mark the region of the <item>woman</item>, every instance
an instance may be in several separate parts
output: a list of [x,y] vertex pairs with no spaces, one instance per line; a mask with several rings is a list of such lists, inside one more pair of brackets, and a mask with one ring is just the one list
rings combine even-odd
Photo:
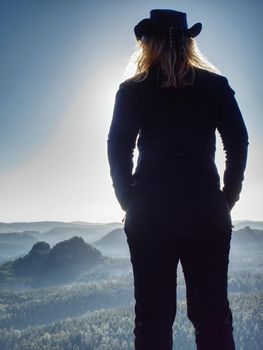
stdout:
[[[134,280],[135,314],[135,350],[171,350],[173,342],[172,328],[176,313],[176,273],[178,262],[182,265],[186,284],[187,314],[195,329],[197,350],[231,350],[235,348],[233,337],[232,315],[227,296],[227,278],[229,251],[233,225],[230,212],[239,199],[247,161],[248,137],[247,130],[232,89],[226,78],[216,73],[212,65],[207,62],[197,49],[195,38],[203,28],[200,22],[188,29],[185,13],[169,10],[152,10],[149,18],[141,20],[135,27],[134,31],[142,52],[137,61],[137,74],[121,83],[117,92],[111,125],[108,137],[108,157],[114,190],[120,205],[126,212],[124,228],[130,251]],[[224,185],[220,190],[220,179],[215,162],[215,134],[216,128],[220,134],[226,154],[226,166],[223,179]],[[137,141],[139,153],[137,165],[133,175],[133,152]]]

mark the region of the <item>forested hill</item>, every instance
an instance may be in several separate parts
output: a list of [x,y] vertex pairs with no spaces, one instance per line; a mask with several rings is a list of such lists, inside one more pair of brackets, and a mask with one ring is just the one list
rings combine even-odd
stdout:
[[5,279],[10,276],[16,279],[23,278],[33,279],[36,281],[50,281],[54,280],[58,281],[67,280],[76,274],[91,269],[102,261],[102,255],[100,251],[91,245],[87,243],[80,237],[75,236],[67,240],[58,243],[51,249],[49,244],[43,241],[35,243],[30,251],[24,257],[20,257],[14,260],[1,265],[0,276],[0,281]]
[[233,231],[232,239],[232,243],[235,245],[242,245],[246,247],[247,250],[249,244],[249,248],[250,247],[261,249],[263,245],[263,230],[256,229],[252,229],[250,226],[246,226],[236,231]]

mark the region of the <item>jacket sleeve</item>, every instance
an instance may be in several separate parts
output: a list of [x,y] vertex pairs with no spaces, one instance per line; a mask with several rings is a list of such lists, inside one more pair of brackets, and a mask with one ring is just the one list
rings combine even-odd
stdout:
[[121,84],[120,85],[115,97],[115,103],[113,111],[113,115],[107,141],[107,152],[110,169],[110,175],[112,179],[112,183],[116,197],[122,209],[126,210],[130,196],[132,187],[132,175],[134,150],[138,133],[140,126],[139,116],[136,108],[138,104],[134,95]]
[[240,110],[235,97],[235,92],[229,85],[227,78],[223,77],[223,87],[220,93],[219,110],[219,116],[217,124],[217,128],[221,137],[225,154],[225,169],[223,179],[223,187],[222,191],[224,192],[225,196],[231,210],[235,204],[240,198],[240,194],[242,189],[242,185],[244,178],[244,174],[246,167],[249,141],[248,140],[248,133]]

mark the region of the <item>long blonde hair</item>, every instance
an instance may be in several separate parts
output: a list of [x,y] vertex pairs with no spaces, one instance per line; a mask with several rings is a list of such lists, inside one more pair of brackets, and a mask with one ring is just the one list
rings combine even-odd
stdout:
[[[201,68],[216,73],[220,73],[219,69],[212,64],[201,52],[198,47],[196,40],[193,38],[185,38],[184,55],[184,61],[180,60],[180,53],[174,48],[170,48],[168,39],[161,35],[151,35],[147,36],[144,36],[136,42],[136,46],[135,50],[130,57],[126,69],[125,76],[128,80],[132,80],[138,82],[145,80],[148,75],[150,68],[155,65],[158,65],[161,70],[163,77],[161,88],[176,88],[180,86],[192,85],[194,80],[195,74],[194,68]],[[130,77],[131,70],[135,70]]]

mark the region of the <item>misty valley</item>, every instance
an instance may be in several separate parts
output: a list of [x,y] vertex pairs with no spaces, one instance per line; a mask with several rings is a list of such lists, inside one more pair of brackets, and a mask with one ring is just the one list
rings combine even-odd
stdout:
[[[133,276],[126,237],[122,223],[93,224],[82,222],[51,222],[0,223],[0,350],[134,350],[133,326],[134,318]],[[237,350],[256,350],[263,349],[262,329],[263,323],[262,309],[263,293],[263,260],[262,256],[263,238],[263,222],[243,221],[234,221],[229,268],[229,298],[234,317],[234,333]],[[177,287],[178,309],[174,329],[174,350],[195,350],[194,331],[186,313],[185,286],[182,270],[179,265]]]

